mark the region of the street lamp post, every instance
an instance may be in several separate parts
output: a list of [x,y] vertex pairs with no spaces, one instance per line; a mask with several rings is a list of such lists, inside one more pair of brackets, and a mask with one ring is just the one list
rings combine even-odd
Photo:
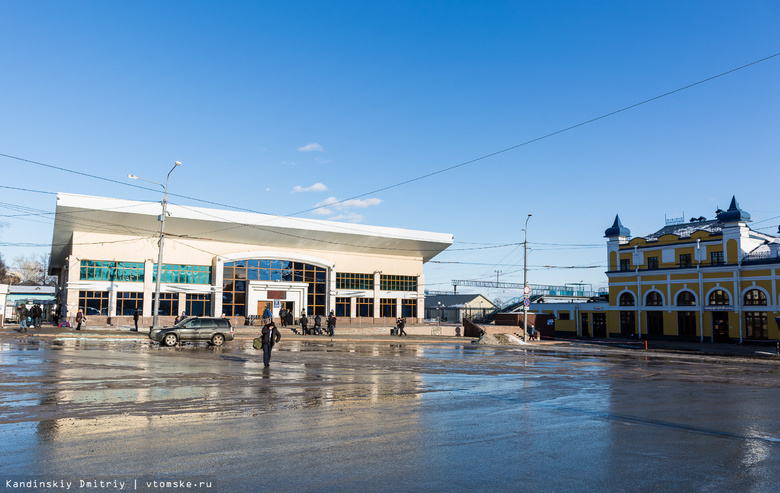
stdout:
[[128,173],[128,178],[140,180],[159,185],[164,188],[164,197],[162,203],[162,213],[158,219],[161,224],[157,265],[157,271],[155,287],[155,298],[153,308],[153,319],[152,330],[158,327],[161,282],[162,272],[163,252],[165,228],[165,220],[167,213],[167,190],[170,175],[181,163],[177,161],[167,175],[165,185],[152,181],[143,179]]
[[523,334],[525,343],[528,339],[527,332],[527,325],[528,305],[526,302],[529,296],[529,293],[526,293],[528,287],[527,278],[527,227],[528,221],[533,214],[528,214],[525,222],[524,233],[524,298],[525,296],[523,308],[524,316],[524,330]]

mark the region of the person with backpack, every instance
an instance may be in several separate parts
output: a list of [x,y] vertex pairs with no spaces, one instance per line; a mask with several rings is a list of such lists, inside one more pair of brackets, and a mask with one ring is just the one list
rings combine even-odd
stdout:
[[321,323],[322,320],[320,315],[318,313],[314,318],[313,334],[316,335],[320,335],[322,334]]
[[308,335],[308,319],[305,313],[302,313],[300,320],[299,319],[300,323],[303,336],[304,335]]
[[336,323],[336,318],[335,314],[333,310],[332,309],[327,319],[327,330],[328,334],[333,338],[334,334]]
[[19,332],[28,332],[28,327],[27,325],[28,311],[25,304],[20,304],[17,308],[17,315],[18,313],[20,327],[19,328]]

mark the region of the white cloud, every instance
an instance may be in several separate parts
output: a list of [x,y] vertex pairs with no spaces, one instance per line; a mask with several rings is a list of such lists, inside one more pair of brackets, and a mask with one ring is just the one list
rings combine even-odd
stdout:
[[352,199],[341,202],[335,197],[329,197],[315,205],[316,209],[312,211],[313,214],[321,216],[327,216],[338,213],[339,214],[328,219],[335,220],[353,222],[361,222],[364,216],[351,211],[351,209],[358,208],[365,208],[378,205],[382,202],[381,199],[374,198],[364,199]]
[[319,144],[315,142],[316,143],[310,143],[304,146],[298,148],[297,150],[303,152],[324,152],[324,148]]
[[328,187],[322,183],[318,182],[308,187],[295,186],[291,192],[291,193],[302,192],[318,192],[327,191]]
[[282,164],[286,166],[294,166],[298,164],[296,162],[288,161],[281,161],[281,165]]

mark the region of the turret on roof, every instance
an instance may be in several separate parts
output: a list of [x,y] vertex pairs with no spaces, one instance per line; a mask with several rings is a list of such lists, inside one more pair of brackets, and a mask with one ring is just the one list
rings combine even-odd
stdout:
[[619,218],[619,215],[616,214],[615,220],[612,226],[605,230],[605,237],[626,236],[630,236],[630,230],[622,225]]

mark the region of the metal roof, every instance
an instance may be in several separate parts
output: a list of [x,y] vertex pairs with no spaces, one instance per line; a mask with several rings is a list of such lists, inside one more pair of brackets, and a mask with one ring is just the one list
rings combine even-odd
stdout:
[[[184,206],[168,203],[168,215],[165,226],[166,236],[179,239],[210,240],[256,246],[271,246],[282,249],[287,248],[360,253],[419,258],[425,263],[453,244],[454,236],[449,234],[310,219]],[[159,235],[161,207],[160,202],[147,202],[62,193],[58,193],[51,256],[51,267],[62,267],[71,248],[71,242],[78,243],[78,238],[73,236],[73,232],[92,232],[137,237]]]

